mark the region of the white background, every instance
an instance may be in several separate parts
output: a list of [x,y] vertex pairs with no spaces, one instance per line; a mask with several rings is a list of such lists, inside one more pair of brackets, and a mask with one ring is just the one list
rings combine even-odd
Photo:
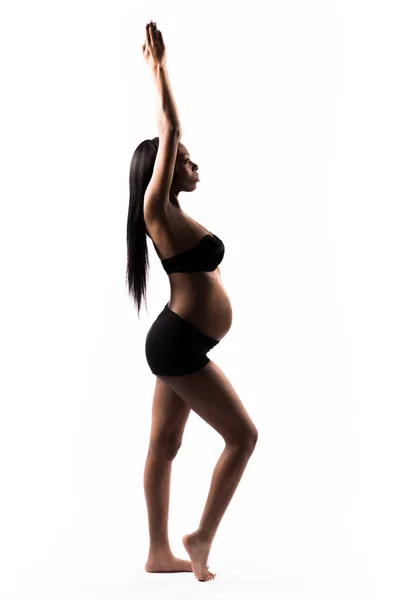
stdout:
[[[65,2],[3,2],[0,15],[1,105],[1,232],[1,416],[0,594],[3,600],[26,598],[113,598],[187,597],[207,593],[214,597],[324,599],[390,599],[399,597],[399,391],[400,328],[399,309],[399,35],[395,2],[292,0],[229,2],[112,2],[82,0]],[[169,283],[151,243],[148,302],[139,319],[125,284],[129,164],[139,142],[157,135],[155,86],[142,55],[146,21],[154,19],[164,35],[170,79],[183,128],[182,141],[199,167],[201,180],[194,193],[181,193],[181,208],[223,240],[226,250],[220,273],[233,305],[233,326],[210,356],[231,380],[259,430],[259,442],[219,529],[210,554],[210,567],[218,576],[204,592],[192,574],[152,575],[143,571],[148,549],[147,517],[142,480],[148,446],[154,378],[143,354],[146,332],[169,299]],[[173,468],[170,511],[170,546],[179,557],[187,558],[180,537],[198,526],[214,466],[224,445],[220,436],[192,412]]]

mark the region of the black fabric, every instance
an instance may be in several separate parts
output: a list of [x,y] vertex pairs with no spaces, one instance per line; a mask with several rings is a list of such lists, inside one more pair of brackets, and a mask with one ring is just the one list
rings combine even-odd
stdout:
[[185,252],[180,253],[172,257],[161,260],[162,265],[167,274],[175,272],[187,272],[210,271],[214,271],[223,259],[225,251],[225,247],[222,241],[215,234],[206,234],[195,247]]
[[150,328],[146,337],[145,348],[146,359],[153,374],[158,375],[183,375],[198,371],[210,361],[206,353],[220,342],[219,341],[201,332],[197,328],[170,309],[167,303]]

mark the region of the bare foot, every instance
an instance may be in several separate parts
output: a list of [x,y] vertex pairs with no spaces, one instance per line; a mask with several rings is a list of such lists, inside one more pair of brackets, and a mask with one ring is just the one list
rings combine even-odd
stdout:
[[182,541],[190,557],[194,575],[200,581],[207,581],[212,580],[216,577],[216,573],[209,572],[207,562],[210,549],[210,544],[198,540],[195,533],[183,535]]
[[180,559],[171,554],[172,555],[164,555],[149,557],[145,565],[145,570],[152,573],[175,572],[192,572],[192,566],[190,561],[186,560]]

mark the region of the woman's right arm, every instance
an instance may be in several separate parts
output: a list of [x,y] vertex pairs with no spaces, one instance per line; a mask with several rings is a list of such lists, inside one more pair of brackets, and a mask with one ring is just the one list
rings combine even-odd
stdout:
[[153,24],[150,35],[149,24],[146,28],[147,40],[143,46],[144,57],[150,66],[157,88],[157,120],[159,132],[159,143],[152,175],[144,195],[144,213],[147,219],[160,223],[164,222],[168,209],[170,192],[176,160],[179,141],[182,134],[182,130],[170,85],[165,62],[165,49],[160,31],[159,33]]
[[179,118],[177,109],[172,92],[166,65],[164,66],[156,66],[152,71],[157,90],[157,122],[159,131],[163,131],[167,128],[176,128],[179,132],[181,129],[181,124]]
[[146,39],[145,43],[142,47],[144,56],[154,78],[157,92],[157,122],[159,131],[165,131],[165,129],[176,129],[181,132],[181,124],[179,118],[177,109],[172,92],[166,65],[166,51],[161,31],[157,29],[156,23],[150,22],[146,27]]

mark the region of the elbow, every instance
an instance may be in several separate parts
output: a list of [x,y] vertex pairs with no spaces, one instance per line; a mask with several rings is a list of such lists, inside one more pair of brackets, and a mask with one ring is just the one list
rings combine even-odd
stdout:
[[180,137],[182,134],[182,128],[180,124],[171,122],[163,122],[165,123],[160,123],[158,128],[160,133],[173,132],[174,132]]

